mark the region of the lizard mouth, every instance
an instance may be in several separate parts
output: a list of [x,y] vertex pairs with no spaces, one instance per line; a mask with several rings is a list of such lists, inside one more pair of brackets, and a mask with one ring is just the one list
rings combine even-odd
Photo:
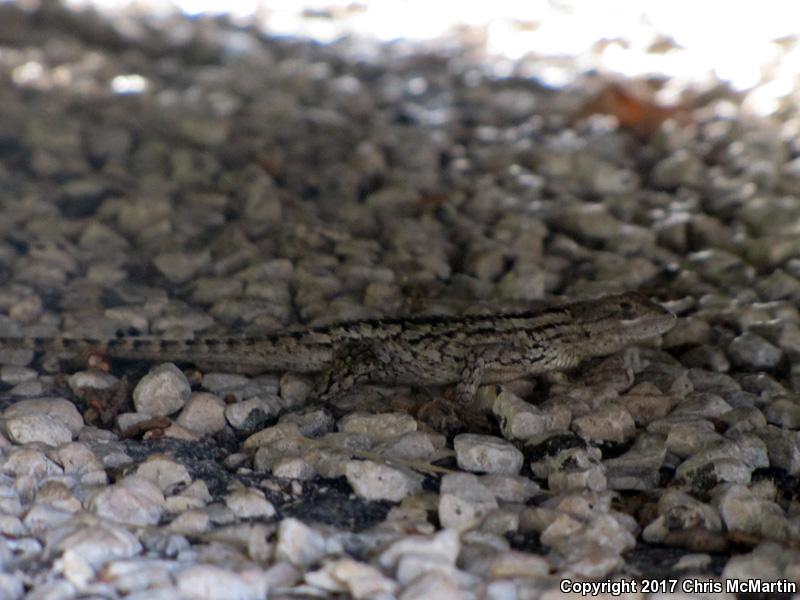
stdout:
[[673,328],[677,319],[675,315],[664,308],[663,314],[643,316],[632,320],[623,321],[623,326],[630,336],[635,339],[649,337],[662,334],[667,332]]

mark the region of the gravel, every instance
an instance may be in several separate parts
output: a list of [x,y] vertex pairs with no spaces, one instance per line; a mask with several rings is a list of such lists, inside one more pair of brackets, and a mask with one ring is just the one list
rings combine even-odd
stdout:
[[446,475],[442,478],[438,510],[439,520],[444,527],[462,531],[476,527],[490,511],[498,507],[496,499],[491,490],[483,484],[479,478],[473,475],[464,473],[454,473]]
[[[464,49],[465,37],[450,37],[446,48],[344,38],[328,45],[271,36],[218,19],[171,17],[160,23],[135,15],[79,15],[51,2],[38,8],[0,5],[0,200],[4,215],[0,240],[0,335],[32,337],[259,335],[286,328],[407,314],[470,314],[635,289],[662,301],[680,317],[674,329],[659,339],[563,374],[484,386],[470,411],[452,408],[449,390],[387,385],[359,388],[327,407],[308,405],[314,378],[298,373],[253,373],[207,364],[157,363],[0,350],[0,598],[262,598],[266,597],[443,598],[556,597],[560,579],[727,578],[800,581],[795,489],[800,467],[800,292],[798,90],[787,90],[768,119],[752,109],[764,85],[742,92],[715,81],[622,80],[583,70],[588,63],[535,53],[505,62]],[[792,64],[797,40],[786,38],[773,52]],[[653,96],[678,98],[675,112],[653,103]],[[551,83],[555,73],[570,74],[568,86]],[[319,24],[346,17],[306,16]]]
[[191,393],[191,386],[185,375],[174,364],[168,363],[152,369],[146,376],[141,379],[133,391],[133,401],[137,411],[149,415],[164,416],[175,412],[184,407]]
[[459,468],[472,472],[480,472],[513,475],[518,474],[523,464],[523,454],[512,444],[497,437],[472,434],[459,434],[453,439],[453,443]]
[[67,426],[55,417],[45,414],[23,414],[5,418],[5,432],[11,442],[22,445],[31,443],[40,442],[49,446],[57,446],[70,442],[72,438],[72,434]]
[[175,421],[183,427],[201,435],[212,434],[222,430],[226,424],[224,402],[215,395],[203,392],[192,394]]
[[345,467],[345,474],[349,484],[358,496],[367,500],[387,500],[393,502],[398,502],[421,489],[421,477],[412,473],[407,473],[389,466],[369,461],[349,461]]

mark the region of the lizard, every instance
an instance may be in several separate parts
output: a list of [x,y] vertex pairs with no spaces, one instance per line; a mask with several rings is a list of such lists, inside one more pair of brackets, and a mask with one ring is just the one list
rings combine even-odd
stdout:
[[209,364],[239,372],[288,372],[320,374],[309,397],[318,402],[333,400],[361,383],[420,386],[456,384],[455,399],[462,405],[470,404],[481,384],[498,384],[528,376],[572,369],[587,359],[614,354],[630,344],[665,333],[675,324],[675,314],[636,291],[592,299],[569,302],[535,310],[456,316],[413,316],[345,322],[298,330],[289,330],[259,337],[246,336],[174,340],[149,337],[126,336],[105,340],[65,337],[0,339],[0,349],[21,349],[72,354],[99,351],[112,358],[152,361],[167,361]]

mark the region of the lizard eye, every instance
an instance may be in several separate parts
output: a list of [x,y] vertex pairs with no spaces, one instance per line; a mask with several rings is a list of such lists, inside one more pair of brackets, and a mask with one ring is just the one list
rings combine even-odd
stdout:
[[627,301],[622,301],[619,305],[623,318],[634,318],[634,306],[631,302]]

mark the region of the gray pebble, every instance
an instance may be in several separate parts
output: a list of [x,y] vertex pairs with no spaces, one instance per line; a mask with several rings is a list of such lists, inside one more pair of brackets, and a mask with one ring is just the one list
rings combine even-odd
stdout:
[[318,474],[314,466],[300,456],[284,456],[274,461],[271,466],[272,475],[278,478],[306,481],[312,479]]
[[495,496],[491,492],[475,475],[463,473],[445,475],[442,479],[438,511],[442,526],[460,531],[464,531],[478,525],[487,514],[498,506]]
[[399,597],[403,600],[423,600],[427,598],[440,598],[448,600],[455,600],[464,596],[456,578],[449,575],[441,570],[433,570],[426,572],[423,560],[418,568],[404,578],[410,580],[410,585],[406,586]]
[[643,383],[619,398],[617,402],[626,409],[638,426],[646,426],[652,421],[666,416],[678,401],[678,397],[668,394],[664,394],[654,385],[647,383]]
[[398,437],[381,443],[375,446],[374,450],[382,456],[390,458],[408,461],[429,461],[436,451],[444,447],[445,439],[441,434],[426,432],[416,431],[404,434]]
[[756,291],[763,300],[770,301],[789,299],[796,302],[800,299],[800,281],[795,277],[787,273],[781,269],[776,269],[771,273],[758,281],[755,286]]
[[732,485],[714,498],[714,504],[718,509],[727,529],[731,531],[737,531],[760,535],[777,540],[786,539],[788,532],[788,526],[784,512],[776,503],[765,498],[760,498],[744,485]]
[[617,404],[610,404],[600,408],[585,416],[574,418],[572,426],[575,432],[588,439],[598,441],[624,442],[635,434],[636,427],[633,419],[629,412],[622,406]]
[[706,369],[712,371],[725,373],[730,370],[730,362],[724,352],[719,348],[706,344],[702,344],[691,349],[682,354],[680,358],[681,363],[690,368]]
[[779,398],[767,406],[764,410],[763,415],[770,424],[776,425],[784,429],[800,429],[800,405],[795,399],[787,398]]
[[290,422],[296,424],[301,434],[308,437],[317,438],[333,431],[334,427],[334,419],[328,410],[321,409],[311,411],[302,413],[290,413],[281,417],[280,422]]
[[289,517],[282,520],[278,527],[278,535],[275,550],[275,557],[279,560],[285,560],[296,566],[304,568],[318,561],[327,551],[325,539],[320,533],[294,518]]
[[728,428],[725,432],[726,437],[732,438],[739,434],[754,432],[763,429],[766,425],[766,419],[762,412],[753,406],[737,406],[720,417],[721,421],[727,424]]
[[88,501],[88,508],[98,516],[118,523],[137,526],[152,526],[159,523],[164,509],[164,497],[156,485],[142,477],[128,476],[121,482],[101,490]]
[[704,166],[694,154],[684,149],[679,149],[659,162],[654,166],[652,174],[653,182],[660,187],[671,188],[683,185],[691,186],[698,184],[703,176]]
[[175,490],[186,486],[191,483],[192,479],[187,469],[184,465],[165,456],[157,455],[153,455],[137,467],[136,472],[136,476],[151,482],[158,487],[161,492],[168,493],[174,493]]
[[515,446],[504,440],[491,436],[472,434],[459,434],[453,440],[458,466],[462,469],[473,472],[512,475],[518,474],[523,464],[523,455]]
[[187,536],[194,535],[199,535],[207,532],[210,528],[210,520],[207,514],[199,510],[186,509],[170,510],[170,498],[166,500],[167,508],[171,512],[181,512],[178,516],[169,523],[169,530],[174,533]]
[[502,299],[514,301],[531,301],[544,299],[546,291],[555,286],[555,278],[545,271],[539,268],[517,264],[502,276],[496,287],[496,294]]
[[[379,554],[378,562],[381,567],[392,572],[396,570],[403,559],[408,556],[428,556],[435,564],[454,565],[459,555],[461,548],[459,533],[451,529],[444,529],[431,536],[413,535],[404,537],[395,541]],[[475,477],[470,475],[466,477]]]
[[771,466],[775,466],[786,470],[791,475],[795,475],[800,474],[800,432],[796,431],[787,431],[771,425],[769,425],[762,430],[755,432],[766,445],[769,457],[769,462]]
[[183,373],[173,363],[166,363],[154,368],[140,380],[133,392],[133,401],[137,411],[155,416],[165,416],[175,412],[183,407],[191,394],[190,384]]
[[350,460],[345,467],[345,473],[348,482],[358,496],[367,500],[386,500],[394,502],[398,502],[409,495],[421,490],[422,476],[372,461]]
[[52,446],[57,446],[71,441],[73,436],[69,428],[61,421],[53,416],[45,414],[22,414],[5,419],[5,433],[12,442],[19,444],[25,444],[39,442]]
[[603,465],[599,464],[580,464],[549,473],[547,480],[549,489],[555,493],[565,493],[570,491],[581,490],[603,491],[607,488],[608,482]]
[[417,421],[407,413],[384,413],[375,415],[364,413],[352,413],[338,421],[338,428],[340,432],[361,434],[366,435],[377,442],[386,441],[417,430]]
[[800,393],[800,363],[796,363],[791,366],[790,371],[790,382],[792,391],[796,393]]
[[723,373],[714,372],[703,369],[691,368],[688,372],[689,379],[695,391],[700,392],[710,392],[724,396],[731,392],[737,392],[741,390],[741,386],[731,377]]
[[26,381],[14,385],[9,392],[9,393],[15,396],[24,397],[41,396],[44,392],[44,387],[41,381],[37,379]]
[[726,413],[732,408],[724,399],[721,395],[709,392],[693,392],[686,397],[683,401],[676,406],[670,415],[680,418],[689,416],[693,416],[707,418],[717,418]]
[[192,288],[191,297],[194,302],[202,304],[212,304],[230,297],[238,295],[244,288],[244,283],[236,279],[225,277],[197,277],[192,283]]
[[652,543],[662,543],[670,530],[691,529],[699,525],[708,530],[714,532],[722,531],[722,521],[718,512],[712,505],[703,503],[684,492],[679,490],[667,490],[658,501],[658,517],[645,527],[642,533],[642,538],[646,541]]
[[33,350],[4,350],[0,349],[0,364],[18,367],[24,367],[33,361]]
[[97,457],[86,444],[78,442],[74,442],[60,447],[55,453],[54,457],[57,463],[62,466],[66,474],[76,473],[82,473],[103,472],[104,466]]
[[250,383],[251,379],[243,375],[227,373],[210,372],[203,375],[202,387],[211,392],[222,395],[226,392],[246,386]]
[[616,490],[647,490],[656,488],[660,482],[660,469],[663,465],[667,450],[667,446],[661,436],[643,435],[638,438],[632,448],[620,456],[603,461],[608,488]]
[[307,398],[312,388],[312,383],[308,378],[289,373],[286,373],[281,377],[279,386],[281,398],[290,406],[295,406],[302,405]]
[[732,341],[727,350],[732,362],[738,366],[750,369],[774,369],[781,360],[783,355],[781,349],[775,346],[760,336],[746,331]]
[[247,519],[250,518],[268,518],[274,516],[276,512],[274,506],[266,498],[265,494],[260,490],[252,488],[247,488],[233,491],[225,497],[225,503],[234,513],[239,518]]
[[[306,446],[303,442],[304,438],[299,436],[279,439],[260,445],[254,456],[253,463],[253,468],[257,471],[271,471],[274,467],[275,463],[287,457],[296,457],[301,456],[306,448]],[[336,458],[341,458],[338,454]],[[342,469],[344,465],[339,465]]]
[[7,365],[0,367],[0,381],[10,385],[15,385],[32,380],[37,377],[37,372],[34,370],[29,368],[18,366],[10,366]]
[[210,262],[211,258],[210,254],[207,250],[196,253],[186,253],[182,252],[162,254],[155,257],[153,262],[157,269],[169,279],[172,283],[185,283],[201,270],[205,268]]
[[137,425],[153,418],[151,414],[137,412],[135,413],[121,413],[117,415],[116,422],[117,427],[119,430],[124,432]]
[[666,441],[666,446],[668,450],[677,456],[683,458],[694,456],[703,449],[718,443],[722,440],[722,436],[715,431],[714,424],[710,421],[702,419],[689,419],[677,422],[669,428],[669,432]]
[[[781,561],[774,556],[759,556],[766,553],[758,553],[754,551],[752,553],[734,556],[730,558],[726,564],[720,576],[728,580],[735,580],[746,581],[751,579],[762,578],[763,581],[780,581],[782,578]],[[781,557],[785,556],[781,553]]]
[[348,593],[351,598],[385,597],[396,597],[397,583],[384,575],[376,568],[349,558],[341,558],[327,563],[319,570],[306,574],[305,578],[306,582],[329,593]]
[[[539,485],[526,476],[514,475],[502,475],[488,474],[481,477],[482,483],[492,491],[498,501],[521,504],[527,502],[535,496],[539,495],[542,491]],[[518,529],[519,523],[519,519],[517,519],[517,527],[514,529]]]
[[710,342],[711,328],[707,321],[694,317],[688,317],[677,320],[675,326],[663,336],[663,348],[671,348],[683,346],[704,344]]
[[113,388],[119,381],[117,378],[110,374],[97,370],[88,370],[86,371],[79,371],[71,375],[67,380],[71,390],[77,395],[85,388],[94,389],[101,389],[101,390]]
[[18,600],[22,598],[25,591],[25,587],[22,576],[9,573],[2,573],[0,576],[0,596],[1,596],[10,600]]
[[68,429],[73,436],[78,434],[85,425],[82,417],[73,403],[65,399],[59,398],[37,398],[23,400],[13,403],[3,414],[4,418],[9,419],[25,416],[38,415],[47,415],[52,417]]
[[265,423],[272,417],[276,415],[280,412],[281,408],[280,398],[274,396],[269,398],[252,398],[238,402],[234,402],[225,406],[224,411],[224,415],[226,420],[234,429],[241,430],[247,433],[252,433],[262,428]]
[[70,551],[85,561],[93,570],[98,569],[112,560],[121,560],[130,559],[138,555],[143,550],[142,545],[133,533],[129,532],[126,528],[109,521],[99,521],[95,519],[76,519],[59,538],[55,547],[59,551]]
[[225,426],[226,422],[225,412],[226,408],[225,403],[214,394],[203,392],[192,394],[176,419],[176,423],[183,427],[201,435],[212,434],[222,430]]
[[183,598],[190,598],[194,600],[212,600],[216,598],[235,598],[239,600],[259,600],[267,595],[267,581],[263,573],[252,569],[245,572],[239,573],[227,568],[210,564],[197,564],[184,569],[175,576],[177,588],[173,593]]
[[193,311],[184,306],[178,305],[179,306],[169,308],[169,313],[153,319],[152,326],[152,331],[174,339],[188,337],[196,332],[207,328],[214,324],[213,318],[207,314],[199,311]]
[[687,480],[697,489],[707,489],[721,482],[742,483],[749,483],[752,470],[759,467],[764,467],[769,465],[766,448],[762,446],[759,453],[753,454],[744,443],[733,443],[725,440],[706,448],[684,461],[677,469],[676,476]]
[[498,417],[503,435],[508,439],[529,439],[543,433],[551,428],[551,419],[540,409],[524,401],[510,392],[503,390],[495,399],[492,406],[493,413]]

